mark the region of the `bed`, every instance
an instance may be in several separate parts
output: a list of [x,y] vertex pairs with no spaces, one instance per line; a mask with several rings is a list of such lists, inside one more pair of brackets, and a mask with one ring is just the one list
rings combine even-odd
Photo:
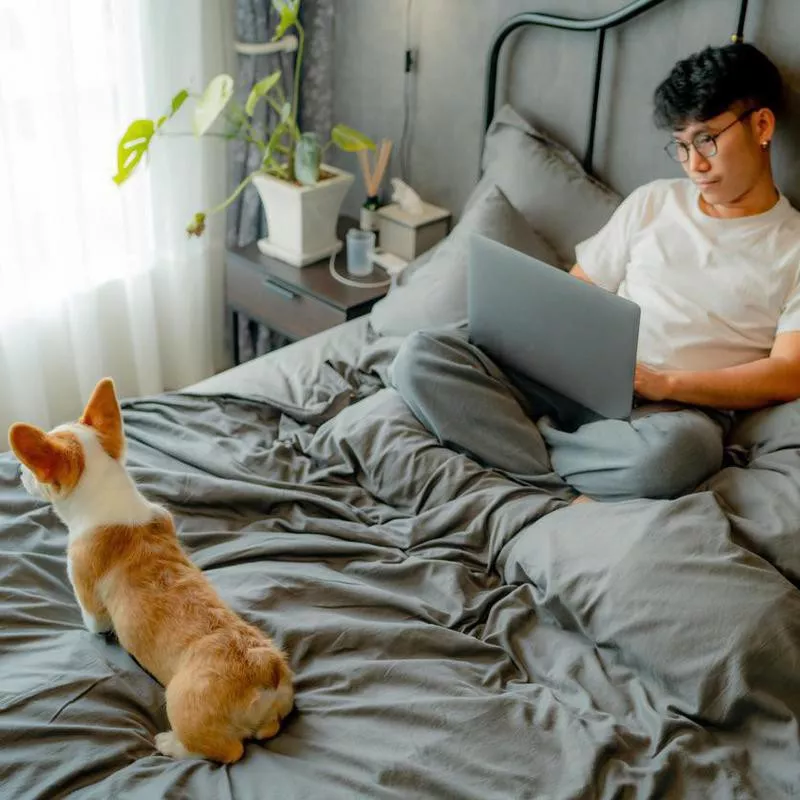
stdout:
[[[181,392],[123,402],[131,471],[146,494],[173,510],[184,545],[233,608],[285,646],[296,675],[297,707],[280,735],[267,743],[248,743],[244,760],[227,768],[197,760],[174,761],[156,753],[152,738],[167,726],[162,688],[109,638],[86,632],[66,575],[65,532],[50,509],[23,493],[13,457],[0,455],[0,797],[5,798],[375,798],[782,798],[800,794],[800,403],[742,416],[728,439],[724,469],[688,495],[675,500],[569,506],[544,483],[523,484],[445,447],[425,431],[390,387],[391,362],[406,333],[428,323],[463,324],[463,238],[472,230],[488,231],[531,252],[550,247],[551,258],[566,266],[572,240],[585,234],[550,212],[554,201],[580,207],[579,226],[598,226],[619,200],[578,159],[506,106],[495,111],[493,88],[487,90],[487,132],[480,183],[449,239],[425,256],[373,315],[294,344]],[[597,30],[621,24],[657,4],[639,1],[594,23]],[[520,195],[530,183],[519,147],[544,196]]]

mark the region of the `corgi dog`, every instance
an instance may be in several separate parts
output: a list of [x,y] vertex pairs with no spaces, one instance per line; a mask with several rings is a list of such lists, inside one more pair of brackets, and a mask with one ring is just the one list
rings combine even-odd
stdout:
[[154,743],[160,753],[176,758],[199,757],[230,764],[242,758],[245,738],[265,739],[275,736],[294,703],[293,677],[284,655],[262,631],[243,621],[220,598],[203,573],[190,561],[177,540],[173,519],[168,511],[144,498],[124,467],[126,447],[121,412],[112,380],[99,381],[79,421],[57,427],[48,433],[34,426],[16,422],[9,430],[9,444],[21,463],[21,481],[29,493],[49,501],[68,529],[68,573],[87,629],[95,634],[114,631],[120,644],[166,688],[167,715],[172,729],[157,735]]

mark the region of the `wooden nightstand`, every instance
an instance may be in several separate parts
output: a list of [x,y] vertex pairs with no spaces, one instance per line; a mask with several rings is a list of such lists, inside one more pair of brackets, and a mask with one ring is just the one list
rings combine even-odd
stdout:
[[[234,364],[240,364],[238,341],[238,315],[242,313],[252,320],[293,340],[302,339],[369,312],[373,305],[388,292],[388,285],[381,288],[356,288],[338,282],[329,272],[329,258],[309,266],[297,268],[261,253],[254,243],[246,247],[226,249],[226,302],[229,318],[233,326],[231,338]],[[388,279],[385,272],[377,269],[363,278],[354,278],[346,273],[346,254],[344,246],[335,260],[336,270],[344,277],[366,283],[377,283]],[[356,219],[341,217],[337,226],[339,238],[343,240],[347,230],[358,225]]]

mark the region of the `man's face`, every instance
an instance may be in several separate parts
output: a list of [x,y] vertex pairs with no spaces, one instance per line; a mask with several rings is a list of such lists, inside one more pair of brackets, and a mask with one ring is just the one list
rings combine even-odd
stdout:
[[[769,159],[759,143],[770,138],[771,130],[767,134],[763,115],[770,113],[758,109],[728,110],[710,120],[687,123],[686,127],[672,133],[674,141],[686,144],[694,142],[700,147],[689,146],[689,157],[682,165],[687,175],[698,187],[705,201],[710,205],[733,204],[748,193],[769,168]],[[702,151],[710,150],[715,155],[703,155]],[[715,144],[708,141],[708,135],[715,137]]]

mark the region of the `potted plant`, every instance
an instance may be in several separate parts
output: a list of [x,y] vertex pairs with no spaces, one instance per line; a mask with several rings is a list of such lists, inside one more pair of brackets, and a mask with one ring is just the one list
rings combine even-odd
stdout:
[[[275,71],[252,87],[243,109],[233,99],[235,83],[231,75],[221,74],[211,79],[201,96],[194,96],[185,88],[174,95],[169,112],[156,120],[138,119],[132,122],[118,143],[116,184],[120,185],[128,179],[149,149],[154,138],[171,133],[164,128],[188,99],[195,100],[193,131],[196,136],[221,136],[228,139],[241,139],[256,146],[262,155],[259,168],[246,176],[227,198],[213,209],[196,213],[186,231],[192,236],[203,235],[207,216],[225,210],[251,181],[260,194],[266,214],[268,237],[257,242],[261,250],[296,266],[304,266],[341,249],[342,244],[336,237],[336,224],[341,204],[354,179],[353,174],[321,162],[324,154],[332,144],[347,152],[376,149],[374,142],[362,133],[340,124],[333,127],[330,140],[322,147],[314,134],[300,132],[297,122],[300,82],[305,35],[299,16],[300,0],[271,0],[281,15],[272,41],[278,41],[294,28],[298,38],[292,98],[286,98],[280,85],[281,71]],[[271,129],[258,130],[251,119],[260,102],[266,102],[276,113],[277,121]],[[226,122],[225,130],[211,130],[220,119]]]

